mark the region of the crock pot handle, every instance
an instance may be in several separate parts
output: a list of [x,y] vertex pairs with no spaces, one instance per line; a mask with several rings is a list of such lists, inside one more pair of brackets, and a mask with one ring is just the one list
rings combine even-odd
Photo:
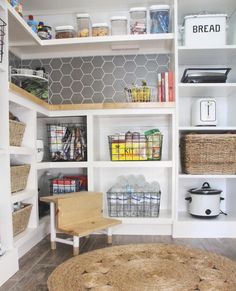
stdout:
[[185,199],[187,202],[188,200],[190,204],[192,201],[192,197],[186,197]]
[[202,186],[202,188],[206,189],[204,188],[210,188],[210,186],[208,182],[204,182]]
[[221,197],[220,196],[220,201],[225,200],[225,198]]

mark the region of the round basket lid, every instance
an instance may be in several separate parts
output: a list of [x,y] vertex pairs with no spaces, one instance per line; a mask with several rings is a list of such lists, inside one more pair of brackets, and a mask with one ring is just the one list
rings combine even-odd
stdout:
[[217,195],[222,193],[222,190],[214,189],[211,188],[209,184],[210,183],[205,182],[205,184],[204,182],[201,188],[194,188],[189,190],[188,192],[192,194],[207,195]]

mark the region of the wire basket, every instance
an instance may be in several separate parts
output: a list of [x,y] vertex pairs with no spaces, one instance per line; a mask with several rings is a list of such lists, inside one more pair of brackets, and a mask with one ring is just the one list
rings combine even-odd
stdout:
[[51,160],[56,161],[87,161],[87,148],[86,131],[86,127],[84,124],[70,123],[64,123],[62,124],[51,124],[47,125],[48,132],[49,150]]
[[0,18],[0,62],[1,64],[3,60],[4,48],[4,40],[5,32],[5,28],[7,24]]
[[131,137],[127,137],[127,134],[122,134],[112,135],[108,136],[109,145],[110,153],[110,157],[112,161],[130,161],[161,160],[162,154],[162,150],[163,136],[160,132],[149,136],[141,134],[133,135]]
[[149,86],[129,86],[125,88],[125,92],[127,100],[127,102],[157,102],[157,88]]
[[125,192],[114,192],[110,189],[107,193],[108,213],[110,217],[159,217],[161,192],[131,192],[133,193]]

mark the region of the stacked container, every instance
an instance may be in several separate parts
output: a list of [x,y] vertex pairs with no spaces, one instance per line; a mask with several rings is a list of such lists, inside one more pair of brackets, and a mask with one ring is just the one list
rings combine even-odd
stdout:
[[56,27],[55,31],[56,33],[55,37],[57,38],[55,39],[71,38],[75,37],[75,32],[74,27],[69,25],[64,25],[66,26],[60,26]]
[[91,22],[90,15],[88,14],[78,14],[76,15],[77,21],[78,33],[78,37],[87,37],[91,35]]
[[127,33],[127,17],[123,16],[115,16],[111,18],[111,35],[126,35]]
[[164,33],[168,33],[169,31],[169,13],[170,9],[169,5],[151,5],[149,11],[150,9],[150,21],[151,19],[150,28],[150,32],[151,34]]
[[92,25],[92,36],[105,36],[109,35],[109,27],[107,23],[96,23]]
[[130,34],[146,34],[147,32],[147,8],[145,7],[135,7],[130,9]]

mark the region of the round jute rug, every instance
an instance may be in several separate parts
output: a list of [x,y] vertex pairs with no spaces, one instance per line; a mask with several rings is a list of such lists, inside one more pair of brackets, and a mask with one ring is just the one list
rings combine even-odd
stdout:
[[224,257],[208,252],[176,245],[154,244],[138,244],[136,245],[129,245],[112,247],[101,249],[86,253],[70,259],[56,268],[50,276],[48,280],[48,287],[50,291],[78,291],[82,290],[105,291],[149,291],[153,290],[166,291],[236,291],[236,263]]

